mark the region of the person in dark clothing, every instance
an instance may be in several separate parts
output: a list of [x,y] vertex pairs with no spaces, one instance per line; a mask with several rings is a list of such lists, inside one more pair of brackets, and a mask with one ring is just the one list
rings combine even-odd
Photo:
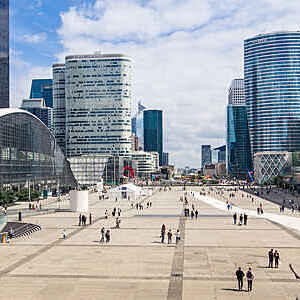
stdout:
[[194,211],[192,209],[191,214],[191,219],[195,218],[194,217]]
[[80,213],[79,218],[79,222],[78,226],[81,226],[82,222],[82,215]]
[[238,287],[239,291],[241,291],[243,287],[243,279],[245,275],[241,268],[240,266],[236,272],[236,275],[238,283]]
[[165,234],[165,230],[166,230],[165,226],[163,223],[161,230],[161,243],[164,243]]
[[233,218],[234,226],[236,224],[237,218],[237,214],[235,213],[233,214]]
[[279,253],[276,249],[274,255],[275,264],[275,268],[278,268],[279,262],[280,256],[279,258]]
[[240,214],[240,220],[239,225],[242,225],[243,223],[243,214]]
[[269,268],[273,268],[273,262],[274,256],[273,249],[272,249],[268,252],[269,262]]
[[90,212],[89,217],[89,223],[91,226],[92,222],[92,214]]
[[198,210],[196,210],[195,213],[195,217],[197,220],[198,216]]
[[252,285],[254,278],[254,276],[252,272],[251,268],[249,268],[246,274],[247,281],[248,287],[248,292],[251,291],[252,291]]
[[105,234],[106,239],[106,243],[110,242],[110,230],[107,230]]
[[247,225],[247,222],[248,216],[245,212],[244,214],[244,225]]

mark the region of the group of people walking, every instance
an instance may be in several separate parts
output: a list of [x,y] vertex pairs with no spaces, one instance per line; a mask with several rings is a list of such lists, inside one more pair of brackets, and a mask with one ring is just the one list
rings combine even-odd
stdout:
[[[245,212],[244,214],[240,214],[239,218],[239,222],[238,225],[247,225],[248,220],[248,216]],[[233,221],[234,225],[236,225],[238,220],[238,216],[236,212],[233,215]]]
[[[241,291],[243,290],[243,285],[245,274],[241,268],[240,266],[236,271],[236,276],[238,284],[238,290]],[[248,292],[252,291],[254,276],[254,275],[251,268],[249,266],[247,273],[246,271],[247,286],[247,290]]]
[[268,266],[269,268],[273,268],[274,264],[275,261],[275,268],[278,268],[279,264],[279,258],[280,260],[279,252],[276,250],[270,249],[268,253],[269,262]]
[[[166,228],[165,224],[163,224],[161,230],[161,243],[164,243],[165,239],[166,232]],[[167,233],[167,243],[170,244],[172,243],[172,240],[173,234],[171,229],[169,229]],[[175,234],[175,239],[176,237],[175,241],[177,245],[178,244],[180,240],[180,232],[178,228]]]
[[111,238],[111,235],[110,230],[106,230],[106,232],[104,227],[102,227],[100,231],[100,243],[105,243],[103,242],[109,243]]

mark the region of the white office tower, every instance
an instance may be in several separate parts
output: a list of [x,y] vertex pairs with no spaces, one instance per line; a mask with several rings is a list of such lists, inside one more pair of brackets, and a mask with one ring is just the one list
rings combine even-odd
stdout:
[[229,88],[228,95],[228,104],[231,105],[237,106],[242,105],[246,105],[245,101],[244,90],[244,79],[233,79]]
[[65,64],[54,64],[52,68],[53,76],[53,125],[52,127],[55,138],[62,151],[65,153],[66,141],[66,112],[65,105],[66,107],[65,98]]
[[65,61],[66,71],[65,77],[66,109],[66,153],[68,157],[93,154],[104,154],[118,156],[130,156],[132,152],[131,127],[131,97],[132,65],[131,58],[121,54],[106,54],[102,55],[97,53],[93,55],[77,55],[67,56]]

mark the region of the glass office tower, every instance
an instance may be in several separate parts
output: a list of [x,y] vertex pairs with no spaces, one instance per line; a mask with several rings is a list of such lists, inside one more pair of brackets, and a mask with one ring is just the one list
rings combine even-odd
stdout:
[[0,108],[9,108],[9,0],[0,0]]
[[201,145],[201,165],[202,169],[205,165],[208,165],[212,163],[212,156],[211,145]]
[[245,40],[244,45],[244,58],[245,92],[246,102],[248,109],[248,115],[249,129],[252,152],[273,151],[300,151],[300,32],[279,32],[260,35]]
[[286,165],[282,164],[283,167],[277,168],[278,164],[273,158],[274,154],[280,155],[280,160],[286,160],[286,152],[300,151],[300,32],[276,32],[256,36],[245,40],[244,43],[244,61],[245,93],[247,108],[251,148],[254,159],[255,173],[260,175],[260,182],[269,180],[273,176],[277,176]]
[[45,101],[45,105],[52,108],[53,106],[53,96],[52,79],[33,79],[32,82],[31,86],[30,99],[37,98],[43,98]]
[[143,115],[143,129],[144,133],[143,138],[144,151],[149,152],[159,152],[159,165],[162,166],[163,164],[163,123],[162,110],[156,110],[146,109],[142,111]]

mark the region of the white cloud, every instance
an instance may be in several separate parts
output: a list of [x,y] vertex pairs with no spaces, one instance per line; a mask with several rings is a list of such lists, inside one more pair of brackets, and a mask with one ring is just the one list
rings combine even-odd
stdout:
[[118,51],[133,56],[135,69],[134,79],[135,101],[142,99],[146,106],[161,108],[165,111],[165,150],[171,152],[171,158],[179,166],[189,165],[196,167],[200,166],[200,145],[204,143],[219,146],[224,143],[227,94],[227,88],[233,78],[243,77],[243,39],[267,31],[290,29],[297,29],[300,1],[286,1],[283,6],[281,0],[258,0],[254,1],[226,0],[188,0],[184,1],[172,0],[149,0],[142,5],[138,0],[97,0],[93,3],[70,8],[69,11],[61,13],[62,24],[58,31],[64,51],[56,55],[62,61],[66,54],[77,53],[91,53],[97,50],[101,50],[106,53]]
[[37,34],[25,34],[22,39],[24,42],[32,44],[37,44],[42,42],[46,40],[47,38],[47,34],[44,32]]

